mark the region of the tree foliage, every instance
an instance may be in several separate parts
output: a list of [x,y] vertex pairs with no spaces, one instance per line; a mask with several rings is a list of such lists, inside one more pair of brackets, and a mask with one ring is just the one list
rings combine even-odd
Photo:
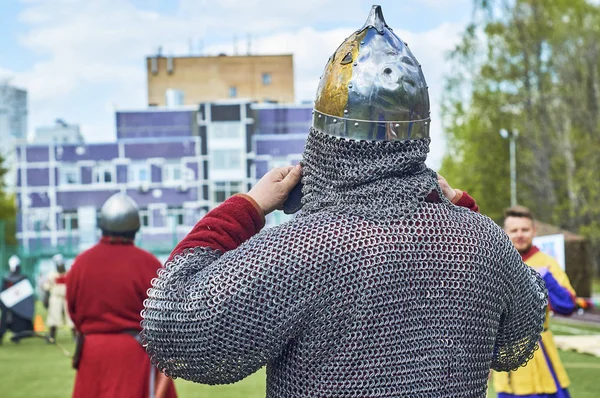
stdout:
[[470,192],[480,203],[482,211],[497,221],[501,219],[503,209],[510,204],[509,142],[499,135],[500,129],[518,130],[517,150],[518,202],[531,208],[539,219],[584,234],[592,241],[596,259],[600,256],[600,178],[596,175],[600,169],[600,62],[600,7],[581,0],[474,0],[473,20],[464,33],[460,43],[451,54],[452,75],[447,77],[442,109],[448,152],[442,163],[441,173],[454,185]]
[[0,228],[4,227],[4,231],[0,231],[0,237],[4,236],[4,242],[0,242],[0,245],[5,244],[12,245],[16,245],[16,214],[17,212],[14,195],[7,193],[5,180],[8,173],[9,172],[5,165],[4,159],[0,154]]

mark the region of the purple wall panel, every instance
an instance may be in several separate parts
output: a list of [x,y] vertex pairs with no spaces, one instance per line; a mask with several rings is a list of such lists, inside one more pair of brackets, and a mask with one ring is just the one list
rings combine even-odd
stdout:
[[[118,144],[114,143],[108,144],[74,145],[62,145],[62,161],[72,162],[80,160],[110,160],[118,157]],[[84,148],[85,151],[77,153],[77,148],[79,147]]]
[[79,207],[86,206],[94,206],[99,209],[109,197],[118,191],[102,190],[104,191],[96,191],[88,192],[90,191],[57,192],[57,202],[59,206],[62,206],[64,210],[75,210]]
[[23,217],[19,215],[17,215],[16,220],[16,231],[18,232],[22,232],[23,224]]
[[79,243],[79,239],[76,231],[73,231],[71,236],[63,238],[61,237],[57,239],[57,247],[65,249],[71,248],[71,250],[77,250]]
[[163,181],[162,180],[162,167],[159,165],[152,164],[151,167],[151,182],[155,183]]
[[257,127],[256,131],[258,135],[283,134],[304,134],[308,136],[310,125],[308,122],[306,126],[298,125],[294,126],[282,125],[281,126],[275,125],[264,125]]
[[117,165],[117,183],[126,183],[128,180],[128,169],[127,165]]
[[151,112],[147,111],[145,112],[117,112],[116,118],[117,130],[117,138],[124,138],[160,137],[181,136],[192,136],[192,127],[195,122],[194,111],[170,111],[166,112],[162,111]]
[[156,143],[137,143],[125,144],[125,156],[134,159],[147,159],[153,157],[176,158],[180,158],[184,156],[192,156],[195,152],[195,144],[191,141],[184,141],[182,142],[166,142],[158,144]]
[[286,156],[290,154],[298,154],[303,152],[305,143],[305,140],[297,140],[256,140],[256,155],[262,155],[267,154],[275,156]]
[[183,202],[198,200],[197,189],[191,188],[186,192],[180,192],[175,188],[163,188],[159,190],[163,193],[158,199],[154,197],[152,190],[146,193],[131,189],[127,190],[127,194],[136,202],[139,207],[146,207],[150,204],[157,203],[164,203],[171,206],[182,206]]
[[91,184],[92,178],[92,168],[88,166],[85,166],[81,167],[81,183],[84,184]]
[[50,201],[48,196],[45,192],[43,193],[39,193],[35,192],[28,195],[31,201],[30,203],[31,203],[30,207],[34,208],[41,207],[49,207],[50,205]]
[[[39,237],[41,238],[30,238],[28,244],[29,242],[29,250],[33,251],[38,250],[45,248],[51,247],[51,242],[50,238],[43,238]],[[24,241],[28,239],[23,240]]]
[[266,161],[257,161],[255,162],[256,166],[256,178],[258,179],[265,175],[268,171],[268,162]]
[[32,186],[49,186],[49,168],[27,168],[27,185]]
[[256,111],[256,114],[259,126],[274,123],[299,123],[306,122],[310,123],[312,120],[312,107],[308,107],[306,108],[291,108],[269,109],[261,109]]
[[26,159],[28,163],[33,162],[49,162],[49,147],[26,147]]

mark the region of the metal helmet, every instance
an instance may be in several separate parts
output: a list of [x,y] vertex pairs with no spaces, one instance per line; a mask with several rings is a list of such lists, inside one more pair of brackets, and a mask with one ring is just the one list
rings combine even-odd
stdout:
[[8,261],[9,267],[10,272],[15,272],[20,265],[21,265],[21,261],[19,257],[16,255],[12,255],[9,259]]
[[364,26],[346,39],[329,59],[318,88],[313,115],[313,127],[326,134],[358,140],[379,141],[390,141],[419,139],[429,137],[430,111],[428,88],[420,65],[405,43],[393,33],[384,20],[381,7],[374,4]]
[[140,220],[138,208],[133,199],[126,195],[121,193],[117,193],[110,197],[104,204],[101,209],[100,215],[99,226],[102,231],[109,234],[134,233],[140,229]]

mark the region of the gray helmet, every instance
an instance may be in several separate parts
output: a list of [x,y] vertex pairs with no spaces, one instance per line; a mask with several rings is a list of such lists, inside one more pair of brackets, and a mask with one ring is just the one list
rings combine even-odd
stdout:
[[430,111],[428,88],[419,63],[403,41],[393,33],[384,20],[380,6],[373,6],[365,25],[346,39],[329,59],[318,87],[313,115],[313,127],[317,130],[333,136],[361,140],[391,141],[417,139],[429,137]]
[[112,234],[133,233],[137,232],[140,228],[140,220],[138,208],[133,199],[126,195],[121,193],[117,193],[110,197],[103,205],[100,213],[99,226],[104,233]]

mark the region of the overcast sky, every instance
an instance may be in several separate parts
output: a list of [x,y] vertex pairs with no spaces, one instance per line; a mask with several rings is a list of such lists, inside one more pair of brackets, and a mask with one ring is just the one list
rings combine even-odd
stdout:
[[[201,0],[3,0],[0,4],[0,77],[11,79],[12,84],[26,88],[29,94],[29,133],[39,126],[51,125],[57,117],[81,125],[84,138],[90,142],[110,141],[115,138],[115,109],[144,109],[146,104],[145,57],[156,53],[160,45],[163,55],[187,55],[201,51],[203,55],[233,54],[236,36],[238,53],[246,53],[250,34],[252,54],[294,53],[296,101],[313,100],[319,78],[328,58],[342,41],[363,24],[373,3],[353,0],[220,0],[212,2]],[[471,16],[471,0],[394,0],[380,2],[387,23],[409,46],[421,64],[430,89],[432,108],[432,145],[428,163],[432,168],[438,168],[443,152],[439,107],[444,75],[451,73],[445,60],[447,51],[454,47]]]

